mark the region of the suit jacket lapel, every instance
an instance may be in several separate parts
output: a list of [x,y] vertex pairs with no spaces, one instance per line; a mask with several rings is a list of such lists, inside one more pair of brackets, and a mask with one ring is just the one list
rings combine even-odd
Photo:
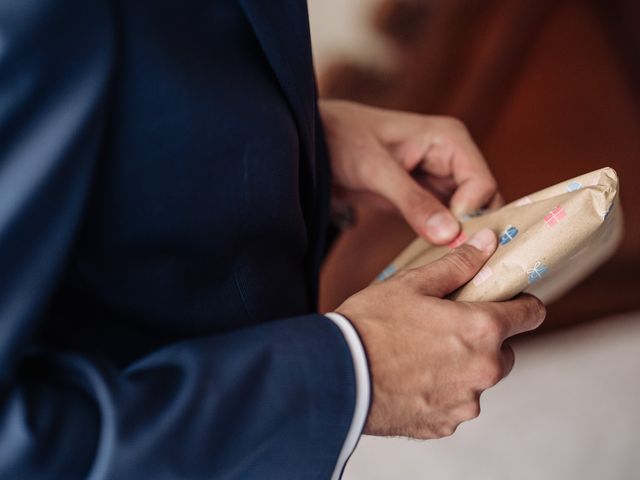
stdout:
[[315,87],[312,61],[307,9],[305,0],[239,0],[265,54],[285,94],[294,115],[301,138],[301,142],[308,165],[313,187],[315,190],[315,154],[314,150],[315,112]]

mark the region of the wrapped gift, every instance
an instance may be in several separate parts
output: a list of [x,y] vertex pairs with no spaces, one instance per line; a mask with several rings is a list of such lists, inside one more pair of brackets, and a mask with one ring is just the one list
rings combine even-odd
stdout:
[[388,266],[377,276],[376,280],[381,281],[391,276],[397,271],[396,267],[392,264]]
[[539,261],[537,261],[532,268],[528,269],[527,271],[528,283],[531,284],[535,283],[539,280],[542,279],[543,275],[548,271],[548,267],[543,264]]
[[583,187],[581,183],[577,181],[572,181],[567,184],[567,191],[572,192],[576,191],[582,188]]
[[566,216],[565,210],[562,207],[558,206],[553,209],[546,215],[544,217],[545,221],[549,227],[553,227],[559,224]]
[[470,214],[464,214],[461,219],[463,222],[475,217],[480,216],[486,213],[488,211],[485,209],[480,209]]
[[515,238],[519,232],[517,228],[511,225],[510,224],[503,232],[500,236],[499,238],[499,242],[501,245],[505,245]]
[[611,212],[614,207],[614,204],[611,204],[607,209],[602,212],[603,219],[606,219],[607,217]]
[[532,203],[532,200],[528,197],[530,196],[526,196],[514,202],[515,205],[518,206],[522,206],[527,205]]
[[500,246],[473,279],[451,295],[451,299],[467,301],[499,301],[509,299],[523,291],[532,293],[547,303],[561,295],[591,272],[613,254],[622,236],[622,213],[619,203],[617,174],[610,168],[603,168],[528,195],[499,209],[469,219],[462,224],[462,233],[448,246],[433,246],[420,237],[406,248],[378,278],[383,279],[393,275],[399,270],[418,267],[431,262],[444,255],[482,228],[491,228],[498,237]]

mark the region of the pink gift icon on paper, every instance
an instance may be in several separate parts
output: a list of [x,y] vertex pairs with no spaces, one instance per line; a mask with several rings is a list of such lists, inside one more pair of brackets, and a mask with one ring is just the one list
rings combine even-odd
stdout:
[[565,210],[562,207],[558,206],[553,209],[546,215],[544,217],[545,221],[549,227],[553,227],[560,223],[566,216]]

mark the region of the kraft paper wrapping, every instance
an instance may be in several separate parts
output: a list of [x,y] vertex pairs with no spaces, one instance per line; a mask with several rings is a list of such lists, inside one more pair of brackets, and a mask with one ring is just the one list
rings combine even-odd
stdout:
[[485,227],[494,230],[499,240],[497,250],[480,271],[471,281],[453,293],[449,298],[462,301],[500,301],[509,299],[522,292],[528,292],[548,303],[561,296],[592,272],[613,254],[622,237],[622,214],[619,202],[617,174],[612,168],[604,168],[555,185],[520,199],[492,212],[487,212],[463,221],[461,234],[447,246],[434,246],[419,238],[409,245],[377,278],[379,282],[401,270],[418,267],[434,261],[465,241],[475,232]]

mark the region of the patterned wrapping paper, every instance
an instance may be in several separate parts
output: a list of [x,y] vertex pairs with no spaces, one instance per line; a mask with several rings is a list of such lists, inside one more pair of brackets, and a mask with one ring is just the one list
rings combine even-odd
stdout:
[[394,275],[397,271],[421,266],[436,260],[483,228],[490,228],[497,234],[499,243],[495,253],[472,280],[452,294],[449,298],[464,301],[500,301],[509,299],[522,292],[532,293],[548,304],[565,293],[592,272],[613,254],[622,237],[622,212],[619,204],[618,179],[615,171],[607,167],[566,181],[529,195],[492,212],[485,212],[463,221],[461,235],[447,246],[434,246],[419,238],[409,245],[375,280],[381,281]]

